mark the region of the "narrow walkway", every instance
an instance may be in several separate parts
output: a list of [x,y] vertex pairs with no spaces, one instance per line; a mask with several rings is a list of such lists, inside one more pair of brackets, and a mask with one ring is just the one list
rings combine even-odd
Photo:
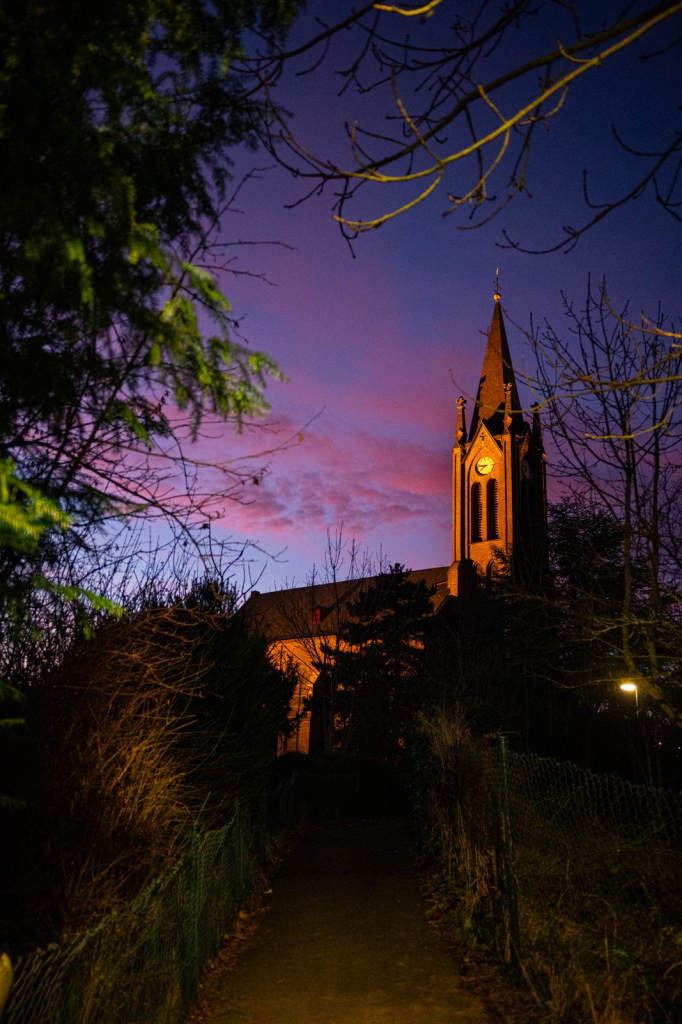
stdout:
[[210,1024],[444,1024],[486,1024],[489,1020],[481,1004],[461,987],[452,957],[427,923],[412,860],[408,830],[405,823],[387,821],[334,826],[309,831],[275,879],[271,907],[252,948],[247,950],[229,981],[224,1003],[210,1019]]

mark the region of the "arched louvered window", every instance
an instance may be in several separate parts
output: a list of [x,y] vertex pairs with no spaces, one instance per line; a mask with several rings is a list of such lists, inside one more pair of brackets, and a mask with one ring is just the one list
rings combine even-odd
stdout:
[[498,516],[498,500],[497,481],[492,479],[487,482],[486,489],[486,503],[487,535],[488,540],[496,539],[499,537]]
[[476,542],[482,540],[483,517],[481,484],[477,482],[471,486],[470,511],[471,533],[471,541]]

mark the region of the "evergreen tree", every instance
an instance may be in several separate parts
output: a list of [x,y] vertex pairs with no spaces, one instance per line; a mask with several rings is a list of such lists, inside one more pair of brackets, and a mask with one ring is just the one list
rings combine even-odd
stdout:
[[[173,506],[173,490],[153,455],[169,456],[179,427],[178,442],[194,439],[205,414],[237,423],[268,408],[261,393],[267,376],[279,374],[273,360],[232,340],[229,302],[217,281],[211,247],[226,202],[231,145],[254,144],[259,123],[268,115],[268,102],[256,99],[248,82],[233,70],[249,28],[278,39],[296,12],[298,0],[219,0],[215,3],[102,0],[69,0],[53,4],[0,4],[0,158],[4,181],[0,196],[0,460],[9,484],[0,495],[0,625],[5,633],[26,612],[52,619],[44,599],[33,598],[45,575],[69,588],[74,554],[103,546],[103,528],[128,517],[169,514],[176,524],[191,524],[198,505],[181,494]],[[41,504],[38,533],[26,519]]]
[[338,721],[343,749],[391,762],[399,761],[409,740],[412,717],[425,698],[424,687],[425,649],[432,609],[429,590],[423,580],[416,582],[409,579],[409,573],[401,564],[394,564],[389,571],[380,574],[373,585],[360,593],[357,599],[349,603],[349,615],[343,629],[339,657],[341,683],[337,697]]

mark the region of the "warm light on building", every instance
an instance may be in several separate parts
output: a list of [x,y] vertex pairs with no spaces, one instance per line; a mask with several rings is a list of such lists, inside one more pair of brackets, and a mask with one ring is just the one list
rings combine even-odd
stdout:
[[[453,613],[452,597],[460,609],[477,598],[477,580],[489,586],[498,568],[512,565],[543,573],[547,515],[545,454],[538,408],[534,405],[531,422],[525,419],[517,389],[496,279],[495,301],[471,423],[467,424],[465,397],[457,399],[452,471],[452,544],[450,563],[408,573],[412,584],[422,583],[431,590],[433,615]],[[374,585],[378,577],[360,577],[316,583],[266,594],[253,591],[245,608],[262,633],[269,639],[271,660],[285,667],[291,660],[298,671],[298,683],[290,705],[291,730],[279,739],[278,753],[310,752],[320,740],[315,730],[323,728],[322,711],[314,718],[311,700],[318,677],[334,690],[338,686],[335,656],[348,647],[338,634],[348,623],[352,602]],[[424,646],[422,640],[413,642],[416,649]]]

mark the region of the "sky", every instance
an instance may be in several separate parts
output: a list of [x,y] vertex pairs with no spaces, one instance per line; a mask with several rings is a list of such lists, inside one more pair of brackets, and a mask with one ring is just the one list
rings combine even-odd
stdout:
[[[231,427],[212,428],[199,443],[200,456],[220,460],[284,446],[284,450],[264,457],[269,470],[263,483],[247,488],[244,505],[229,502],[212,528],[215,538],[253,541],[251,571],[261,591],[302,582],[324,559],[327,531],[341,530],[362,548],[414,569],[450,563],[450,471],[457,395],[476,392],[492,310],[496,267],[515,369],[533,371],[522,329],[533,319],[562,326],[562,292],[578,305],[584,298],[588,275],[598,282],[605,276],[610,297],[617,307],[630,300],[632,312],[654,312],[659,302],[671,316],[679,315],[681,228],[647,193],[597,225],[572,252],[535,256],[500,247],[503,231],[536,248],[558,241],[563,224],[578,224],[589,217],[582,196],[582,170],[589,165],[597,199],[606,199],[634,180],[634,166],[612,139],[611,124],[619,125],[633,146],[648,147],[680,128],[675,105],[682,76],[675,52],[644,65],[629,55],[617,56],[607,74],[596,68],[579,82],[548,129],[537,132],[530,168],[531,197],[518,197],[495,221],[475,231],[457,230],[467,220],[443,215],[456,175],[421,205],[355,241],[352,253],[332,217],[332,200],[326,194],[289,209],[306,191],[303,182],[277,166],[266,152],[234,152],[234,181],[253,168],[271,167],[248,181],[222,225],[222,240],[282,243],[231,247],[236,269],[257,275],[223,273],[222,284],[249,345],[274,357],[289,380],[267,386],[272,409],[267,430],[249,430],[239,439]],[[359,39],[346,32],[317,73],[297,78],[291,72],[278,84],[275,97],[292,111],[292,125],[302,144],[317,153],[350,163],[342,122],[357,117],[380,124],[391,98],[379,93],[336,95],[341,79],[333,74],[357,49]],[[319,29],[314,17],[341,16],[350,4],[312,1],[290,37],[295,44]],[[526,59],[536,44],[547,50],[539,29],[534,37],[513,37],[498,61]],[[359,215],[389,209],[394,197],[370,190],[354,209]],[[437,42],[458,3],[445,0],[425,28]],[[655,48],[667,42],[669,27],[654,37]],[[547,470],[552,481],[552,449]]]

